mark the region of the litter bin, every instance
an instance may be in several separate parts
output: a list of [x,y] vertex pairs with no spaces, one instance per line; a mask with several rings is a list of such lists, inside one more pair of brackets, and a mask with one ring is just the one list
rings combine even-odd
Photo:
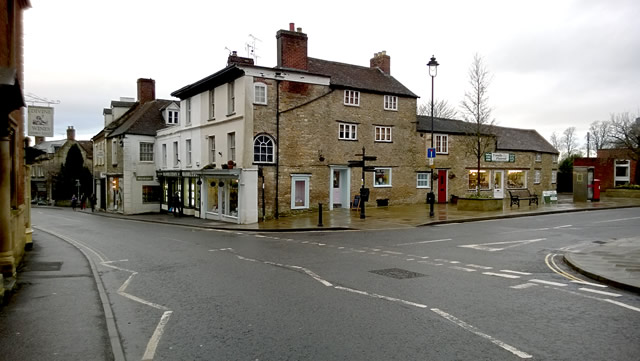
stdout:
[[600,179],[594,179],[593,182],[593,194],[592,201],[600,201]]

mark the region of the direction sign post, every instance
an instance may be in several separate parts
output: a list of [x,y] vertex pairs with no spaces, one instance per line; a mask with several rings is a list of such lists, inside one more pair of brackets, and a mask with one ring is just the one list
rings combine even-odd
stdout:
[[348,167],[359,167],[362,169],[362,173],[360,193],[360,211],[361,209],[360,218],[365,220],[365,199],[368,199],[368,189],[365,188],[365,172],[371,172],[375,171],[375,167],[371,166],[366,166],[365,163],[367,161],[373,161],[377,160],[377,156],[367,156],[365,152],[365,148],[363,146],[361,154],[354,154],[357,156],[363,158],[360,160],[348,160]]
[[436,158],[436,149],[434,148],[428,148],[427,151],[427,158]]

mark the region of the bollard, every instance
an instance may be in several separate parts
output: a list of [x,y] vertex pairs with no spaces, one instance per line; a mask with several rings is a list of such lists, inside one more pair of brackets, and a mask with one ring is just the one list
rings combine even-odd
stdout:
[[318,227],[323,227],[322,212],[322,203],[318,203],[319,208],[318,215]]

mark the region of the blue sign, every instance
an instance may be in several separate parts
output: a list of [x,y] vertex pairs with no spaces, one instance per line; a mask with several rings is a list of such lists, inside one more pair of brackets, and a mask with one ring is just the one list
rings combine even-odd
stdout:
[[434,148],[428,148],[427,151],[427,158],[436,158],[436,149]]

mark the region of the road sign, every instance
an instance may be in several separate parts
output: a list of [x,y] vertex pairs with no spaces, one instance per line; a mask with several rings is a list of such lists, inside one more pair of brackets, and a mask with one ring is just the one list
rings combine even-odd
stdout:
[[365,166],[363,170],[366,172],[373,172],[375,171],[375,167],[373,166]]
[[349,160],[348,162],[348,166],[351,167],[362,167],[364,166],[364,162],[360,160]]
[[429,158],[428,161],[429,165],[434,165],[434,158]]
[[435,148],[428,148],[427,153],[427,158],[436,158],[436,152]]

